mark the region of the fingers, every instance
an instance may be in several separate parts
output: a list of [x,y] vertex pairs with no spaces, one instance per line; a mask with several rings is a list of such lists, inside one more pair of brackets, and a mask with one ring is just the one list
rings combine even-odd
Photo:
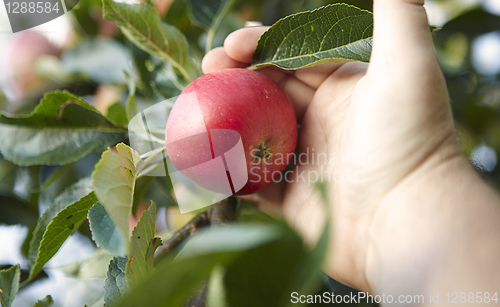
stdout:
[[214,71],[226,68],[242,68],[248,66],[248,64],[239,62],[232,59],[227,55],[223,47],[220,47],[213,49],[204,56],[202,63],[202,69],[204,73],[208,73]]
[[206,54],[202,62],[202,68],[205,73],[226,68],[241,68],[249,66],[252,62],[252,58],[255,48],[260,37],[269,27],[248,27],[232,32],[225,40],[224,47],[215,48]]
[[251,64],[254,51],[257,45],[257,43],[260,37],[269,27],[247,27],[233,32],[225,38],[224,47],[228,56],[232,59],[239,62]]
[[290,98],[294,107],[297,117],[298,122],[300,123],[316,91],[316,90],[304,83],[299,80],[294,76],[293,72],[285,71],[272,67],[268,67],[257,70],[261,73],[267,76],[273,80],[281,86]]
[[341,67],[345,63],[326,63],[321,65],[300,69],[295,72],[296,78],[306,84],[312,88],[317,89],[327,78]]
[[437,64],[436,58],[429,26],[425,10],[423,6],[425,0],[374,0],[374,29],[373,48],[371,62],[371,69],[388,70],[393,73],[397,71],[411,72],[417,69],[425,69],[431,64]]
[[273,216],[280,216],[281,214],[283,201],[286,182],[284,180],[279,182],[272,182],[265,187],[261,190],[256,193],[249,195],[241,196],[242,199],[251,203],[266,213]]

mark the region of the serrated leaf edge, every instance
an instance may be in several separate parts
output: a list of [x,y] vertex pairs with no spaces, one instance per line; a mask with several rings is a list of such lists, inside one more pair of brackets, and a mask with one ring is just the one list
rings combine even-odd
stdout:
[[[121,18],[123,22],[127,24],[130,29],[133,29],[134,33],[142,37],[144,40],[149,42],[157,51],[160,54],[165,57],[166,60],[171,63],[174,67],[178,69],[187,80],[191,81],[191,78],[185,69],[182,64],[173,59],[170,55],[163,50],[156,44],[152,42],[149,38],[145,37],[139,30],[134,27],[112,6],[116,4],[113,0],[102,0],[103,4],[108,1],[113,2],[113,5],[109,5],[111,9],[113,9],[114,13]],[[126,4],[129,5],[137,6],[144,5],[153,5],[148,3],[130,4]],[[103,14],[103,19],[110,20],[106,18],[106,14]],[[160,25],[162,26],[165,24],[160,20]],[[166,45],[169,46],[168,42]],[[156,10],[155,8],[155,12],[157,12]]]
[[[260,63],[254,59],[254,63],[248,68],[252,70],[264,67],[271,66],[275,66],[287,70],[295,70],[301,68],[305,68],[314,66],[319,65],[324,63],[333,62],[339,63],[348,62],[354,61],[355,60],[350,60],[338,58],[324,59],[305,65],[299,67],[291,68],[286,67],[275,64],[275,62],[283,61],[287,61],[291,59],[298,58],[306,56],[311,56],[312,54],[309,55],[297,56],[281,60],[270,62],[264,63]],[[280,19],[276,22],[267,30],[260,37],[257,43],[257,46],[262,43],[264,46],[270,36],[266,36],[266,33],[279,23],[288,19],[291,19],[301,15],[307,14],[311,14],[317,11],[326,9],[330,7],[338,6],[339,7],[343,6],[357,9],[363,12],[366,12],[372,15],[374,14],[367,10],[360,8],[356,6],[344,3],[333,3],[335,4],[330,4],[317,8],[313,10],[305,11],[294,14],[289,15]],[[352,42],[347,45],[341,47],[343,47],[362,41],[372,39],[373,36]],[[321,52],[317,52],[313,54],[319,54]],[[333,50],[340,48],[338,47]]]
[[[48,225],[47,225],[45,230],[42,236],[42,240],[41,240],[37,250],[37,259],[36,259],[34,264],[30,269],[30,274],[28,280],[32,280],[39,272],[35,273],[35,275],[33,275],[34,270],[37,266],[42,245],[46,238],[47,232],[48,229],[55,219],[71,206],[79,202],[83,199],[92,195],[97,199],[95,196],[94,192],[92,191],[66,207],[58,212],[52,219]],[[78,227],[74,227],[74,229],[73,233],[77,231]],[[40,267],[40,271],[42,270],[46,263]],[[31,246],[31,241],[30,243],[30,248]]]

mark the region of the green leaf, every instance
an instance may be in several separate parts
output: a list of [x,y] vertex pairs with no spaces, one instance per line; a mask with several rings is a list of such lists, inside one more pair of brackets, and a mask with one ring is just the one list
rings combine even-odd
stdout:
[[92,192],[62,210],[52,219],[44,234],[38,250],[37,258],[34,265],[31,269],[30,275],[30,279],[41,271],[46,262],[48,262],[57,252],[69,236],[73,234],[87,217],[88,210],[98,201],[93,192]]
[[[106,307],[111,305],[121,298],[124,294],[128,292],[129,290],[125,276],[125,269],[127,262],[127,257],[114,257],[110,262],[105,282],[104,291],[104,299]],[[146,306],[145,304],[140,306]]]
[[[254,305],[262,306],[267,305],[273,306],[290,304],[289,297],[280,297],[277,293],[289,293],[296,291],[304,295],[315,294],[324,276],[320,270],[327,252],[330,229],[330,224],[326,223],[317,244],[312,251],[299,247],[298,235],[286,225],[282,225],[285,238],[278,244],[262,247],[261,253],[266,253],[270,256],[261,256],[257,250],[253,256],[244,256],[248,258],[228,269],[226,284],[228,288],[227,292],[231,302],[230,306],[247,299]],[[241,201],[237,219],[241,223],[255,223],[276,224],[277,221],[248,203]],[[328,203],[328,192],[324,184],[318,184],[316,187],[324,203]],[[246,283],[238,282],[238,277],[242,274],[246,277]],[[256,298],[248,297],[252,293],[260,293]],[[293,272],[292,277],[286,277],[288,271]],[[258,257],[265,257],[265,261],[258,261]],[[325,212],[324,216],[328,216],[328,207]],[[301,254],[301,257],[287,256]],[[262,264],[255,267],[254,262]],[[268,280],[264,285],[261,280]],[[244,271],[246,266],[249,271]],[[270,292],[268,288],[275,290]]]
[[123,126],[127,125],[128,121],[128,120],[125,108],[119,103],[113,103],[107,110],[106,116],[111,120],[112,120],[116,123],[121,126]]
[[78,6],[71,10],[71,16],[75,19],[75,23],[74,30],[78,37],[83,36],[89,36],[98,35],[100,28],[101,23],[99,19],[95,19],[90,13],[95,6],[98,1],[92,0],[94,1],[85,1],[79,2]]
[[236,0],[186,0],[190,19],[201,27],[208,30],[206,47],[205,51],[207,52],[212,49],[213,40],[216,31]]
[[[150,277],[133,289],[115,305],[120,307],[135,306],[146,306],[150,307],[163,306],[182,306],[186,298],[196,286],[210,274],[214,267],[219,265],[224,266],[239,257],[247,251],[279,239],[279,235],[271,229],[263,230],[261,226],[248,225],[209,229],[201,231],[202,239],[197,239],[197,235],[190,240],[186,246],[192,245],[184,255],[172,262],[168,259],[163,260],[155,267],[155,271]],[[205,240],[209,240],[212,244],[203,244],[198,248],[196,247]],[[240,242],[237,244],[223,243],[227,239],[232,242]],[[223,235],[220,239],[216,239],[219,235]]]
[[178,77],[173,68],[169,63],[164,63],[163,65],[159,65],[153,72],[155,75],[154,81],[150,81],[150,85],[157,96],[165,99],[174,97],[179,95],[186,85],[185,81]]
[[[130,98],[131,92],[131,85],[136,86],[140,91],[143,97],[147,100],[153,100],[154,94],[151,88],[150,83],[155,78],[156,72],[150,71],[148,63],[150,62],[153,57],[150,54],[136,46],[134,43],[127,39],[126,38],[125,43],[132,53],[134,66],[138,74],[137,77],[132,79],[130,75],[127,84]],[[138,113],[136,112],[134,113],[129,113],[134,115]],[[134,100],[135,98],[135,88],[134,90]]]
[[88,217],[92,234],[92,238],[97,245],[97,246],[102,247],[114,255],[119,256],[126,256],[126,245],[121,234],[104,207],[98,202],[89,210]]
[[[32,283],[48,278],[48,276],[46,272],[44,271],[42,271],[39,275],[31,280]],[[20,280],[24,280],[28,278],[29,276],[29,268],[23,269],[21,267]],[[12,267],[12,265],[0,265],[0,270],[2,270],[7,269]],[[22,282],[20,285],[20,289],[21,288],[24,286]]]
[[265,226],[257,224],[248,224],[244,225],[233,225],[229,227],[213,227],[207,230],[200,230],[198,234],[190,239],[177,256],[178,259],[188,258],[203,254],[235,250],[246,250],[277,239],[283,235],[282,230],[272,225]]
[[10,307],[17,293],[19,288],[20,274],[21,273],[19,265],[17,265],[5,270],[0,270],[0,301],[2,307]]
[[62,266],[58,268],[62,271],[67,275],[76,278],[84,279],[93,278],[106,278],[106,272],[108,268],[110,262],[114,257],[109,253],[105,249],[99,248],[89,257],[80,261],[79,261]]
[[[28,257],[30,262],[30,266],[32,270],[38,257],[40,244],[48,226],[56,215],[68,206],[78,201],[78,200],[92,192],[91,183],[90,178],[84,178],[79,181],[68,188],[55,198],[53,202],[49,206],[38,221],[29,245]],[[31,276],[32,279],[35,276]]]
[[136,91],[136,86],[134,81],[131,77],[127,75],[127,84],[129,93],[128,98],[126,102],[126,110],[127,122],[131,120],[137,113],[136,101],[135,97]]
[[38,129],[0,124],[0,151],[6,158],[14,163],[22,166],[37,165],[61,165],[71,163],[79,160],[95,150],[101,150],[122,140],[125,138],[125,134],[117,131],[98,131],[101,129]]
[[217,24],[218,25],[222,19],[234,2],[234,0],[186,0],[189,16],[193,22],[207,30]]
[[155,259],[154,260],[155,252],[161,245],[162,247],[162,241],[160,237],[155,237],[151,242],[151,243],[148,248],[148,252],[146,256],[146,260],[147,270],[149,274],[153,272]]
[[173,0],[166,14],[162,19],[168,23],[175,26],[183,31],[190,30],[192,29],[191,22],[189,16],[187,7],[186,0]]
[[66,164],[68,165],[63,165],[59,167],[54,171],[52,173],[45,181],[42,186],[32,191],[34,193],[39,193],[45,190],[46,189],[59,178],[69,170],[73,167],[73,164]]
[[0,191],[8,191],[8,192],[12,191],[15,185],[16,178],[17,176],[18,166],[17,166],[9,161],[5,160],[0,154]]
[[102,0],[103,4],[103,18],[114,22],[119,25],[122,32],[125,36],[140,48],[146,51],[164,61],[169,62],[175,67],[189,80],[191,79],[188,73],[183,66],[186,61],[188,48],[188,43],[185,37],[180,30],[172,26],[162,22],[160,17],[154,6],[150,3],[138,4],[131,4],[117,3],[111,0]]
[[20,224],[33,226],[36,223],[38,216],[37,212],[33,211],[28,203],[22,199],[16,196],[6,196],[0,195],[0,223],[11,225]]
[[130,240],[128,255],[129,259],[126,269],[126,277],[128,284],[132,287],[137,282],[139,282],[149,276],[153,271],[154,258],[153,258],[155,249],[161,245],[161,239],[155,238],[156,224],[156,206],[153,202],[147,210],[143,211],[141,217],[133,231]]
[[498,30],[500,22],[500,16],[486,12],[486,11],[480,8],[476,8],[466,12],[453,19],[449,21],[442,27],[442,31],[450,33],[451,32],[461,32],[471,36]]
[[33,127],[77,127],[82,128],[99,126],[109,128],[117,127],[97,111],[94,107],[75,95],[67,91],[53,91],[45,94],[38,105],[33,112],[27,115],[16,115],[12,116],[0,115],[0,123],[12,125],[17,125]]
[[171,263],[164,261],[159,265],[151,277],[133,289],[113,306],[129,307],[138,306],[148,306],[152,307],[167,306],[182,306],[188,296],[195,287],[199,286],[200,282],[206,278],[213,268],[217,265],[225,265],[239,255],[238,253],[221,252],[223,253],[210,254],[182,260]]
[[75,47],[69,50],[65,51],[61,57],[61,62],[63,66],[68,73],[75,73],[80,72],[85,74],[97,83],[126,83],[124,71],[128,71],[131,75],[134,71],[130,64],[132,57],[128,49],[116,40],[106,38],[97,36],[98,37],[90,40],[87,35]]
[[46,94],[34,111],[27,115],[18,115],[12,116],[0,115],[0,151],[6,159],[20,165],[57,165],[75,162],[94,150],[101,150],[117,142],[125,137],[125,129],[117,126],[104,117],[93,107],[78,97],[66,91],[55,91]]
[[32,306],[35,307],[48,307],[52,306],[54,302],[51,296],[52,295],[48,295],[43,299],[39,300]]
[[106,307],[105,305],[104,294],[101,298],[94,302],[90,305],[87,307]]
[[225,2],[230,2],[223,0],[186,0],[189,16],[192,21],[196,24],[206,29],[210,28],[213,20],[220,8],[224,6]]
[[[244,27],[245,25],[244,21],[241,18],[237,11],[230,9],[224,17],[220,19],[220,23],[210,28],[207,34],[207,38],[205,48],[206,52],[216,47],[220,47],[224,45],[224,42],[227,36],[233,32]],[[203,40],[199,43],[203,46]],[[202,58],[197,61],[201,62]]]
[[347,4],[333,4],[314,10],[291,15],[280,20],[267,30],[260,38],[254,54],[254,63],[253,68],[257,68],[272,65],[289,70],[312,66],[327,62],[369,61],[371,51],[373,22],[372,13]]
[[[136,182],[132,212],[136,212],[139,205],[142,202],[145,195],[151,184],[156,178],[151,176],[143,176],[137,178]],[[154,200],[155,199],[151,198],[150,199],[154,201]]]
[[[321,268],[326,255],[331,228],[329,222],[325,223],[321,236],[313,250],[302,247],[301,240],[298,234],[286,225],[280,223],[248,203],[241,201],[237,219],[241,223],[261,223],[281,226],[283,237],[279,242],[264,246],[243,256],[227,269],[226,277],[227,295],[231,306],[239,306],[246,302],[250,306],[290,306],[290,293],[296,291],[303,295],[316,294],[323,279]],[[317,184],[316,187],[324,203],[328,203],[328,192],[324,184]],[[324,216],[328,216],[328,209],[325,205],[326,209]],[[241,276],[245,276],[245,280],[240,282]]]
[[[283,225],[279,228],[280,232],[280,239],[252,250],[244,254],[228,267],[226,273],[225,282],[229,306],[283,306],[285,302],[289,301],[291,292],[296,290],[292,289],[303,258],[305,253],[305,249],[302,243],[302,238],[291,229]],[[266,231],[269,225],[264,224],[261,231]]]
[[99,201],[111,218],[113,222],[119,230],[124,242],[128,242],[129,232],[129,220],[132,210],[136,176],[136,165],[140,160],[138,153],[124,144],[119,144],[115,147],[110,148],[104,152],[100,160],[96,165],[92,175],[92,184],[95,193]]
[[165,177],[153,177],[154,179],[144,195],[144,198],[150,200],[154,201],[159,206],[177,206],[177,202],[175,200],[173,196],[172,190],[172,186],[169,178]]
[[227,301],[227,295],[224,283],[224,279],[225,271],[223,267],[217,265],[214,269],[211,274],[208,282],[207,305],[207,307],[228,307],[229,305]]

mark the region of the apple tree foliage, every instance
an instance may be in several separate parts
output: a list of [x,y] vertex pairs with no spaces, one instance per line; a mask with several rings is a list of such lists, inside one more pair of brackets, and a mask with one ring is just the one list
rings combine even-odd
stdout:
[[[86,235],[95,243],[96,251],[89,259],[64,267],[65,272],[77,278],[99,277],[105,279],[102,298],[88,306],[182,306],[186,304],[197,306],[289,306],[291,292],[314,294],[320,291],[347,291],[321,272],[330,225],[326,224],[320,240],[314,249],[307,247],[302,238],[283,221],[271,218],[243,201],[231,198],[194,215],[188,223],[161,237],[156,230],[158,208],[176,206],[170,182],[167,177],[149,177],[143,174],[158,154],[158,150],[140,154],[129,146],[127,123],[140,111],[161,101],[176,96],[191,81],[201,75],[201,59],[206,52],[222,43],[225,36],[242,25],[241,16],[260,7],[262,20],[275,23],[260,38],[254,54],[254,62],[249,69],[272,66],[290,70],[331,62],[361,61],[368,62],[371,50],[373,21],[371,11],[346,4],[331,4],[283,17],[279,1],[250,1],[250,5],[233,0],[174,0],[166,12],[151,2],[136,4],[117,3],[112,0],[84,0],[71,12],[78,43],[64,52],[56,65],[41,72],[63,81],[60,89],[46,92],[31,110],[22,114],[0,113],[0,224],[25,224],[29,230],[22,252],[29,261],[29,268],[13,267],[0,269],[0,302],[3,307],[10,307],[20,288],[44,276],[44,265],[54,256],[69,237],[76,232]],[[128,97],[100,110],[92,103],[97,85],[111,82],[128,91]],[[109,40],[98,35],[104,21],[93,18],[90,11],[102,11],[102,19],[120,26]],[[140,204],[147,204],[135,228],[130,230],[129,220]],[[37,301],[34,306],[52,306],[50,295]],[[461,22],[453,20],[442,30],[453,29],[461,27]],[[81,270],[87,266],[95,266],[91,274]],[[466,27],[464,36],[470,35],[470,28]],[[297,3],[290,1],[289,11]],[[267,11],[279,14],[273,17]]]

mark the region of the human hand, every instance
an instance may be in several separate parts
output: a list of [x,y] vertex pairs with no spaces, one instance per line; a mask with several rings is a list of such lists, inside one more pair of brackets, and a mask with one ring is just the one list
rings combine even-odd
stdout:
[[[325,271],[334,278],[358,289],[375,292],[395,289],[403,291],[398,285],[389,284],[415,269],[411,255],[414,250],[426,251],[432,243],[427,240],[430,232],[438,234],[453,220],[443,216],[435,206],[446,192],[456,186],[452,179],[464,175],[476,178],[460,148],[455,133],[445,81],[437,60],[422,0],[374,0],[374,42],[370,63],[331,63],[293,71],[265,68],[258,70],[282,86],[293,102],[300,125],[297,156],[304,152],[309,160],[305,163],[298,160],[288,181],[272,183],[260,192],[247,198],[265,211],[278,211],[308,239],[313,242],[318,238],[324,216],[320,198],[309,179],[325,179],[330,193],[330,217],[333,225],[331,251]],[[203,62],[204,73],[224,68],[249,66],[252,61],[252,55],[259,37],[268,28],[257,27],[238,30],[227,37],[224,46],[208,52]],[[397,259],[392,270],[380,271],[391,257]],[[418,195],[432,194],[424,202]],[[443,190],[434,191],[437,184],[443,184]],[[434,216],[433,222],[429,222],[429,216]],[[412,242],[410,249],[405,242]]]

